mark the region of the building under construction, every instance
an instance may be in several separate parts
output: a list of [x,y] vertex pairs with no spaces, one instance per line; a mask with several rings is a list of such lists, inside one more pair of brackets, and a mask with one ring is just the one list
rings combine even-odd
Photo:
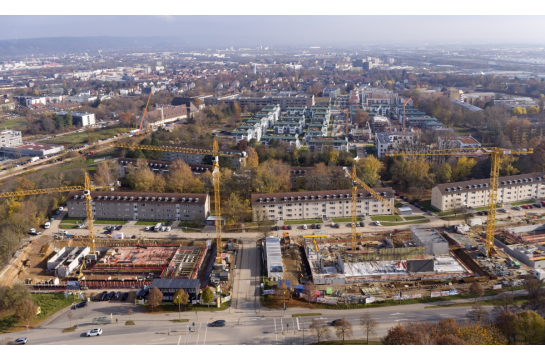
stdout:
[[[349,241],[327,241],[324,237],[317,241],[313,238],[306,238],[304,247],[312,276],[313,283],[317,285],[329,285],[375,281],[400,281],[430,279],[436,279],[472,276],[473,272],[466,267],[461,261],[448,251],[448,243],[445,249],[446,240],[437,238],[438,233],[416,233],[411,237],[385,238],[362,239],[354,250]],[[429,247],[429,243],[441,245]],[[429,254],[431,248],[435,250]]]

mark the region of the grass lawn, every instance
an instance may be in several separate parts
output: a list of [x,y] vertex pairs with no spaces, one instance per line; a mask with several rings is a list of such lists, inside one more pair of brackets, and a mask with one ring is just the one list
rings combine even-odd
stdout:
[[309,219],[307,220],[302,220],[284,221],[284,225],[305,224],[321,223],[324,222],[320,219]]
[[299,150],[300,151],[307,151],[309,150],[308,146],[301,146]]
[[[481,207],[475,208],[476,211],[480,211],[487,210],[488,208],[488,206],[483,206],[485,207]],[[496,204],[496,208],[501,208],[501,206],[497,205]],[[534,203],[532,202],[530,201],[530,203]]]
[[18,127],[22,127],[26,126],[28,122],[27,122],[26,118],[20,117],[21,118],[17,118],[6,120],[0,123],[0,127],[5,128]]
[[465,215],[463,214],[459,214],[455,216],[450,216],[442,217],[439,219],[446,221],[463,220],[465,220]]
[[64,229],[73,229],[77,227],[75,224],[69,224],[65,225],[61,224],[59,227],[59,228]]
[[[335,223],[346,222],[350,222],[352,221],[351,217],[349,218],[332,218],[332,221]],[[357,221],[362,221],[361,217],[357,217]]]
[[128,325],[135,325],[134,321],[130,320],[128,321],[126,321],[125,323],[126,327]]
[[[219,309],[217,306],[197,305],[188,304],[183,312],[208,311],[220,311],[229,309],[230,305],[230,302],[226,302],[221,304]],[[151,305],[144,305],[143,307],[147,312],[152,313],[168,313],[172,312],[177,313],[179,312],[178,305],[172,304],[161,304],[152,311]]]
[[[245,222],[244,225],[246,227],[255,227],[259,226],[259,224],[255,222]],[[269,222],[263,225],[269,226],[273,226],[273,222],[271,221]]]
[[419,201],[418,204],[423,207],[430,211],[439,216],[442,216],[454,214],[454,212],[452,211],[447,211],[443,212],[439,211],[431,206],[431,200],[425,200],[423,201]]
[[173,320],[169,320],[170,322],[177,323],[189,322],[189,319],[177,319]]
[[517,205],[521,205],[532,204],[535,202],[533,201],[530,200],[526,201],[516,202],[509,204],[515,206]]
[[427,219],[423,216],[406,216],[404,217],[405,221],[416,220],[422,220]]
[[418,224],[430,222],[429,221],[428,219],[424,219],[426,220],[422,220],[403,222],[381,222],[381,225],[386,226],[390,226],[407,225]]
[[394,200],[394,207],[398,208],[403,206],[403,203],[400,202],[396,200]]
[[371,220],[376,221],[403,221],[403,219],[398,215],[385,215],[383,216],[370,216]]
[[96,220],[95,219],[94,224],[101,224],[114,225],[112,224],[118,225],[122,225],[126,224],[127,221],[123,220]]
[[135,223],[135,225],[147,225],[145,226],[155,225],[159,222],[157,221],[148,221],[140,220]]
[[178,225],[178,226],[182,227],[199,228],[204,228],[204,225],[200,225],[197,223],[193,221],[180,221]]
[[[61,224],[75,224],[83,222],[85,218],[65,218],[61,220]],[[96,224],[96,221],[95,222]]]
[[183,228],[182,231],[185,233],[197,233],[201,232],[200,230],[190,229]]
[[[311,343],[310,345],[342,345],[342,340],[329,340],[325,341],[321,341],[319,344],[317,343]],[[355,340],[345,340],[345,345],[367,345],[367,340],[365,339],[359,339]],[[380,341],[374,341],[370,340],[368,345],[382,345],[384,344]]]
[[73,332],[76,330],[76,326],[71,326],[73,327],[66,328],[62,330],[62,333]]
[[[70,147],[87,143],[88,139],[88,136],[86,132],[80,132],[82,133],[77,133],[60,136],[56,138],[48,139],[43,141],[44,143],[61,144],[66,144],[70,146]],[[129,131],[129,129],[123,128],[107,128],[94,131],[90,135],[91,142],[104,138],[109,138],[114,136],[117,134]]]
[[[58,294],[31,294],[30,297],[33,302],[40,307],[41,313],[32,320],[30,322],[30,329],[35,327],[44,320],[56,312],[70,305],[74,302],[74,298],[72,295],[67,299],[64,298],[64,293]],[[26,330],[26,324],[20,323],[19,322],[14,313],[9,313],[0,318],[0,333],[4,333],[8,332]]]
[[293,314],[292,316],[293,318],[298,317],[315,316],[320,316],[323,314],[321,313],[304,313],[302,314]]

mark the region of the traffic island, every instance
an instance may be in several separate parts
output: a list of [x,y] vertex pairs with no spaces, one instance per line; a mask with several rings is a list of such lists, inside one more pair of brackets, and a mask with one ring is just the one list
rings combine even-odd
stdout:
[[128,325],[135,325],[134,321],[130,320],[128,321],[126,321],[125,323],[126,327]]

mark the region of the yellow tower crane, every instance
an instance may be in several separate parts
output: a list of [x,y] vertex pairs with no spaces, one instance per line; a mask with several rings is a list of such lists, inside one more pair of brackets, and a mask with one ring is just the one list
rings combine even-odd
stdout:
[[222,237],[221,228],[220,186],[220,182],[221,174],[219,170],[219,157],[223,156],[239,158],[245,159],[247,155],[244,151],[242,155],[231,152],[220,150],[216,137],[214,137],[212,151],[205,149],[197,149],[189,147],[174,146],[134,145],[122,143],[119,143],[114,146],[121,148],[126,148],[132,150],[138,149],[155,151],[188,153],[206,155],[212,156],[213,162],[213,179],[216,221],[215,220],[216,231],[217,253],[217,261],[221,262]]
[[4,192],[0,193],[0,198],[20,197],[22,196],[47,194],[64,192],[75,191],[83,191],[85,196],[88,228],[88,238],[91,244],[91,253],[95,253],[95,238],[93,224],[92,201],[90,194],[92,188],[88,174],[85,172],[84,186],[66,186],[54,188],[37,189],[33,189],[10,192]]
[[352,182],[351,207],[351,240],[352,250],[355,251],[356,247],[357,232],[356,228],[357,216],[357,194],[358,184],[362,187],[378,201],[391,210],[393,214],[398,214],[397,210],[389,201],[385,199],[377,193],[374,189],[370,187],[358,178],[356,172],[356,166],[354,165],[351,172],[347,167],[343,168],[347,176],[351,177]]
[[498,181],[500,166],[500,156],[513,154],[524,155],[533,153],[533,149],[510,150],[502,149],[496,147],[486,148],[482,148],[453,149],[431,150],[403,151],[395,151],[385,154],[388,156],[404,156],[427,157],[431,159],[435,156],[446,156],[487,155],[491,156],[491,168],[489,189],[487,222],[485,246],[488,258],[494,248],[494,240],[497,198]]

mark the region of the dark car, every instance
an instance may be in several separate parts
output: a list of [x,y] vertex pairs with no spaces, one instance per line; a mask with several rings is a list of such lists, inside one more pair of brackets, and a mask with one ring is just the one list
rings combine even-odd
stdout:
[[104,292],[103,291],[99,297],[99,301],[103,301],[107,299],[108,293],[109,292],[105,291]]
[[129,295],[129,293],[127,292],[125,292],[122,297],[121,300],[122,301],[126,301]]
[[485,215],[488,215],[488,211],[483,211],[484,216]]
[[115,293],[113,300],[119,300],[121,296],[121,291],[120,293],[119,291]]
[[108,231],[112,229],[114,227],[109,225],[104,229]]
[[413,201],[409,201],[409,204],[414,205],[415,205],[415,202]]
[[287,228],[287,230],[292,230],[292,226],[290,225],[288,225]]
[[117,230],[121,230],[122,229],[122,225],[118,225],[115,229]]
[[222,327],[226,325],[226,321],[224,320],[218,320],[216,321],[215,321],[211,323],[210,324],[211,327]]
[[113,299],[114,295],[115,297],[115,292],[111,291],[113,292],[111,292],[107,295],[107,299],[108,301]]
[[74,309],[78,308],[82,308],[87,306],[87,301],[83,301],[79,303],[74,305],[72,308]]
[[336,228],[340,228],[340,227],[339,223],[335,223],[334,226]]
[[275,225],[274,227],[273,225],[273,231],[278,231],[279,230],[279,226]]
[[320,224],[316,224],[316,229],[321,229],[321,225]]
[[483,211],[479,211],[478,213],[477,211],[477,215],[481,216],[484,215]]
[[316,229],[316,224],[311,224],[311,229]]
[[331,326],[335,326],[335,324],[340,322],[343,320],[341,319],[335,319],[337,320],[333,320],[331,323]]
[[532,205],[537,208],[541,208],[544,206],[542,204],[538,203]]

